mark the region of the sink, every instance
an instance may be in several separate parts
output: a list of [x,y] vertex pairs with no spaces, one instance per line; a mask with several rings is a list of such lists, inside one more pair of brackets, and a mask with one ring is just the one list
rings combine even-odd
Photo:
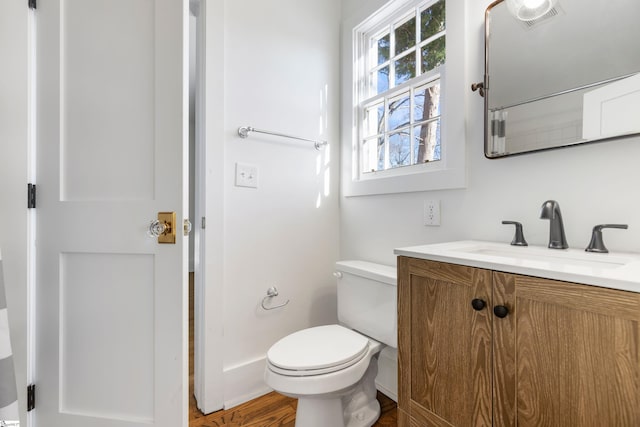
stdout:
[[502,243],[482,241],[458,241],[395,249],[395,254],[500,271],[612,288],[640,292],[640,254],[630,253],[611,253],[605,254],[586,252],[582,249],[574,248],[560,250],[539,246],[513,246],[508,243]]
[[480,244],[466,247],[462,246],[458,250],[464,253],[509,258],[514,262],[522,263],[529,262],[538,262],[556,264],[560,266],[577,266],[595,268],[618,268],[627,264],[633,260],[629,257],[611,256],[608,254],[600,254],[560,250],[537,247],[519,247],[488,242],[483,242]]

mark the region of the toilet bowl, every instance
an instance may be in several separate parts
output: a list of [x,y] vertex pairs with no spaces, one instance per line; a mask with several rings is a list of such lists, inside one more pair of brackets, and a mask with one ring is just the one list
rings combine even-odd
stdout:
[[378,371],[377,356],[385,346],[397,347],[396,283],[396,269],[392,267],[360,261],[344,261],[336,263],[336,276],[338,280],[338,316],[341,324],[320,326],[302,330],[282,338],[269,349],[264,377],[266,384],[279,393],[298,399],[296,418],[296,427],[367,427],[373,425],[380,415],[380,406],[377,400],[375,379]]

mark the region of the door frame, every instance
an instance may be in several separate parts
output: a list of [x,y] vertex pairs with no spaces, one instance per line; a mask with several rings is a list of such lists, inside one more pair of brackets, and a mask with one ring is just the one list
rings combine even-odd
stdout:
[[194,391],[198,408],[205,414],[224,408],[224,377],[223,373],[224,351],[223,323],[224,319],[224,184],[224,65],[223,61],[224,43],[224,3],[201,0],[191,0],[192,10],[196,16],[196,82],[195,193],[194,236],[195,242],[194,263]]

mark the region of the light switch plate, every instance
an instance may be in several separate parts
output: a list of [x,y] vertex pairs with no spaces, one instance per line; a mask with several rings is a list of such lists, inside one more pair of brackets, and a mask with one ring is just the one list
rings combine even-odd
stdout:
[[239,187],[257,188],[258,184],[258,170],[257,166],[249,164],[240,163],[236,163],[236,168],[235,185]]

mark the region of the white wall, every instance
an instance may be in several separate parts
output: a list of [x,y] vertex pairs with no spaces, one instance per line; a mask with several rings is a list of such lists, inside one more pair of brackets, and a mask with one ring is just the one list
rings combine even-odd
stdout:
[[[629,230],[605,230],[605,243],[611,251],[640,251],[640,170],[637,161],[640,157],[640,138],[635,137],[495,160],[485,159],[483,153],[483,99],[469,90],[467,121],[467,156],[468,184],[466,189],[372,196],[341,198],[341,256],[345,258],[359,258],[388,263],[396,263],[392,248],[405,246],[463,239],[479,239],[510,242],[514,228],[501,225],[503,219],[517,220],[523,223],[525,236],[529,244],[544,245],[548,242],[549,222],[539,219],[540,205],[549,198],[560,202],[569,246],[582,249],[588,244],[593,226],[600,223],[628,223]],[[459,82],[466,88],[483,79],[484,11],[491,1],[466,0],[468,47],[466,69],[467,81]],[[427,199],[441,199],[442,219],[441,227],[426,227],[422,225],[423,202]],[[367,4],[369,0],[344,0],[343,9],[345,18]]]
[[[266,391],[262,378],[265,352],[278,339],[298,329],[336,321],[335,281],[332,275],[339,248],[339,66],[340,0],[280,0],[276,3],[257,0],[229,0],[224,3],[224,57],[219,57],[224,69],[224,304],[214,309],[224,310],[224,347],[225,405],[230,406]],[[316,151],[311,144],[253,133],[247,140],[237,137],[238,127],[247,125],[313,139],[326,139],[331,143],[326,150]],[[236,162],[251,164],[258,167],[258,189],[234,187]],[[291,301],[285,308],[267,312],[259,308],[269,286],[276,286],[281,294],[273,303]]]
[[[27,132],[27,125],[28,31],[28,9],[24,1],[18,0],[0,1],[0,60],[2,64],[0,83],[0,250],[2,254],[4,275],[12,345],[20,406],[24,415],[26,400],[26,384],[28,367],[27,354],[27,324],[28,314],[27,297],[27,224],[26,191],[28,181]],[[27,420],[22,419],[20,424],[25,425]]]

